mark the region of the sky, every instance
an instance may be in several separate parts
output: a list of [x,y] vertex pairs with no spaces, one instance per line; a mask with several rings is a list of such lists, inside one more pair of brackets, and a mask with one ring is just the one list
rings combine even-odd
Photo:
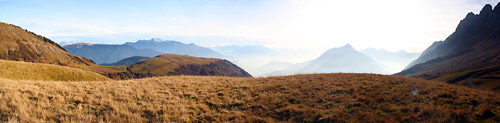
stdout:
[[278,49],[306,50],[318,54],[330,48],[340,47],[348,43],[359,50],[371,47],[385,49],[391,51],[405,50],[411,52],[421,52],[435,41],[443,40],[454,31],[457,25],[465,16],[468,12],[478,13],[485,4],[491,4],[495,6],[500,0],[140,0],[0,0],[0,21],[16,25],[47,37],[57,42],[86,42],[108,44],[118,44],[136,41],[140,39],[162,38],[168,40],[178,40],[185,43],[193,43],[204,46],[237,45],[261,45]]

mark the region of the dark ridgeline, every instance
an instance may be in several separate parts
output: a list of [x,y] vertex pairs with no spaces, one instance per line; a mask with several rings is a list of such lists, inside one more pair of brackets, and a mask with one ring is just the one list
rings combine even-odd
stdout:
[[500,83],[497,81],[500,80],[500,5],[498,5],[494,8],[488,4],[481,10],[480,14],[468,13],[466,17],[460,23],[453,34],[451,34],[445,41],[435,43],[425,51],[420,57],[407,67],[407,69],[395,75],[406,75],[425,78],[446,81],[450,83],[457,83],[465,85],[477,87],[485,89],[500,90]]

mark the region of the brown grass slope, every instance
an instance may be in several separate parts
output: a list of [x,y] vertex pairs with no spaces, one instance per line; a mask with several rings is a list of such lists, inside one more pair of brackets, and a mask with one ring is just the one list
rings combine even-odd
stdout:
[[[189,75],[212,76],[219,76],[242,77],[252,77],[249,73],[237,66],[226,60],[219,59],[215,58],[203,58],[183,55],[173,54],[165,54],[141,61],[133,65],[126,66],[126,68],[123,66],[109,66],[104,70],[113,69],[116,71],[104,71],[108,77],[115,79],[145,78],[146,77],[171,76],[174,75]],[[105,68],[104,66],[99,68]]]
[[91,61],[68,53],[58,45],[49,39],[42,36],[40,36],[16,26],[0,22],[0,59],[8,60],[21,61],[40,63],[52,64],[75,67],[91,65],[96,65]]
[[17,61],[12,61],[0,60],[0,78],[4,78],[14,80],[34,80],[57,81],[98,81],[111,80],[106,77],[96,73],[79,69],[62,66],[55,65],[49,64],[34,63]]
[[[229,121],[234,122],[368,122],[394,122],[398,121],[411,122],[500,122],[500,95],[487,91],[482,91],[444,83],[411,78],[368,74],[313,74],[281,77],[261,78],[198,77],[190,76],[179,76],[108,82],[49,82],[0,80],[0,121],[19,121],[40,122],[45,121],[68,122],[200,122],[210,121],[217,122]],[[418,88],[418,95],[413,95],[409,92],[414,88]]]

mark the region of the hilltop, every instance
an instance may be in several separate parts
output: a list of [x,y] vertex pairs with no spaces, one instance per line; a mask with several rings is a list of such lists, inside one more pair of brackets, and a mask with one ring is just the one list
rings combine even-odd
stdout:
[[97,68],[92,69],[98,69],[99,73],[100,73],[113,79],[127,79],[136,78],[155,77],[162,76],[185,75],[214,76],[220,76],[243,77],[252,77],[249,73],[237,66],[226,60],[214,58],[204,58],[189,56],[174,54],[164,54],[149,59],[143,60],[139,62],[132,65],[118,66],[104,66]]
[[493,92],[477,90],[445,83],[412,78],[369,74],[311,74],[281,77],[261,78],[206,77],[186,76],[177,76],[107,82],[54,82],[24,81],[1,80],[0,111],[0,121],[43,122],[186,122],[495,122],[500,120],[500,96]]

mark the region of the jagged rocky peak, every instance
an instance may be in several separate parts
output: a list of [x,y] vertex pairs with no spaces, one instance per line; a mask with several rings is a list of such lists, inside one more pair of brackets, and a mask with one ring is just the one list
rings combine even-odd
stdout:
[[490,4],[486,4],[480,12],[480,15],[486,15],[490,14],[493,10],[493,8]]
[[500,13],[500,4],[497,4],[493,11],[496,13]]
[[349,43],[345,45],[344,44],[343,48],[353,48]]

